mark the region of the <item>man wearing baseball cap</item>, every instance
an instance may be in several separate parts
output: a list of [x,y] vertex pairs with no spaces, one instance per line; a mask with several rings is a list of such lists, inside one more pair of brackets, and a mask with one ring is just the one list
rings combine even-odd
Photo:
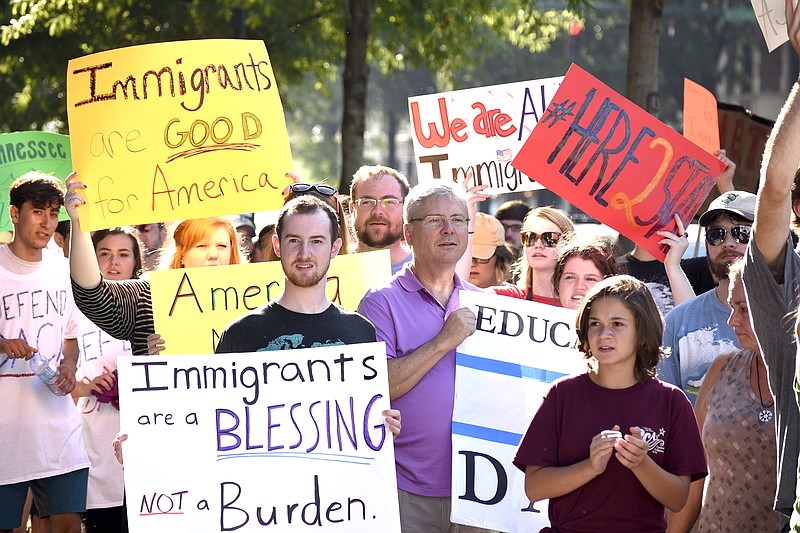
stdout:
[[485,288],[503,284],[507,281],[514,258],[514,253],[505,240],[505,231],[503,225],[493,216],[483,213],[477,213],[475,219],[474,233],[472,247],[472,261],[470,270],[469,281],[478,287]]
[[664,345],[671,348],[671,354],[663,359],[658,368],[658,378],[682,388],[693,405],[706,373],[714,359],[720,354],[740,349],[733,329],[726,323],[731,311],[727,303],[728,289],[727,267],[732,263],[743,256],[748,244],[755,211],[755,194],[742,191],[729,191],[714,200],[698,221],[705,230],[707,261],[712,274],[719,283],[717,287],[675,307],[665,316]]

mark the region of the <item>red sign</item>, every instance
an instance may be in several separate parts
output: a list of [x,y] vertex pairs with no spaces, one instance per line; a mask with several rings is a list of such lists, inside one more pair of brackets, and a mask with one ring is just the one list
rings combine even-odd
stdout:
[[605,85],[573,63],[543,116],[512,163],[517,168],[594,218],[617,230],[663,262],[666,253],[658,244],[660,230],[675,231],[674,214],[687,224],[692,219],[713,187],[724,166],[720,161]]

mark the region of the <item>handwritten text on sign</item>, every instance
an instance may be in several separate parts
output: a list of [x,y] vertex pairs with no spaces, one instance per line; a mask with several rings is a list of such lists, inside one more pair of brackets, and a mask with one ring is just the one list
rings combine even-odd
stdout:
[[573,63],[544,115],[513,162],[514,166],[527,174],[536,176],[543,185],[591,216],[624,234],[662,261],[666,253],[658,244],[660,230],[675,231],[674,215],[678,214],[687,225],[712,188],[723,166],[720,161],[609,88]]
[[[70,141],[68,136],[58,134],[36,131],[0,134],[0,232],[12,230],[12,225],[8,215],[9,197],[8,192],[11,184],[15,179],[30,171],[37,171],[55,176],[63,181],[72,170],[72,163],[70,153]],[[62,209],[58,220],[64,220],[68,219],[66,212]]]
[[531,504],[524,493],[524,474],[512,464],[518,446],[552,381],[564,375],[572,375],[587,371],[585,361],[575,349],[575,311],[502,296],[472,292],[461,292],[461,304],[472,309],[477,318],[476,329],[458,348],[456,367],[456,394],[453,417],[453,468],[452,517],[455,522],[508,532],[538,531],[549,524],[547,501]]
[[552,78],[410,97],[409,106],[419,182],[441,179],[460,183],[472,175],[479,184],[489,185],[488,193],[500,193],[540,189],[541,185],[511,166],[511,162],[546,109],[562,78]]
[[[279,261],[272,262],[185,269],[159,270],[151,273],[151,283],[155,328],[166,341],[167,354],[201,353],[213,353],[223,329],[235,319],[278,297],[284,289],[284,274]],[[330,300],[351,310],[356,309],[360,300],[369,288],[391,276],[389,251],[380,251],[337,256],[331,261],[326,288]]]
[[81,217],[84,229],[91,230],[121,225],[277,209],[282,203],[281,191],[286,185],[285,173],[293,169],[283,111],[271,64],[263,41],[229,40],[205,40],[144,45],[105,52],[71,60],[68,67],[68,113],[75,169],[88,187]]
[[269,524],[282,531],[400,532],[392,439],[380,412],[389,406],[384,343],[369,344],[240,354],[171,357],[119,358],[121,428],[130,435],[124,445],[126,497],[131,530],[152,532],[259,531]]

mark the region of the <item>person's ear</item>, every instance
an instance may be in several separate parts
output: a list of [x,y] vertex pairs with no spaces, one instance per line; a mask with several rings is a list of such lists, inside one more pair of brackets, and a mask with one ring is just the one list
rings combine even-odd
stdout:
[[411,234],[411,225],[409,224],[404,224],[403,229],[404,238],[407,244],[410,246],[414,243],[412,243]]
[[10,204],[9,209],[9,215],[12,222],[12,223],[17,224],[19,221],[19,209],[15,206]]
[[337,238],[332,245],[330,259],[332,259],[338,255],[341,248],[343,244],[343,242],[341,238]]
[[272,240],[273,249],[277,257],[280,258],[280,242],[276,232],[273,232],[272,237],[271,236]]

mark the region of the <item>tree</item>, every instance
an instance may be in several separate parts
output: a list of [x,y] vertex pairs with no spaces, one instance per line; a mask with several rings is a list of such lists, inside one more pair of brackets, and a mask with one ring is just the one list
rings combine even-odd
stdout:
[[[367,80],[370,64],[385,73],[416,66],[426,66],[436,73],[441,90],[450,88],[452,73],[473,63],[487,43],[502,40],[534,52],[545,49],[558,33],[574,21],[576,14],[589,6],[589,0],[566,0],[565,9],[539,9],[535,0],[463,0],[456,5],[449,0],[421,0],[414,2],[395,0],[297,0],[288,5],[274,0],[187,0],[180,2],[139,2],[135,0],[71,0],[11,0],[1,8],[2,20],[9,20],[0,33],[4,49],[0,64],[4,87],[19,88],[0,103],[0,130],[39,128],[47,122],[59,130],[65,129],[65,66],[69,58],[101,50],[167,40],[234,36],[241,33],[241,24],[231,21],[234,8],[242,18],[248,36],[264,36],[284,96],[288,86],[301,85],[309,74],[316,78],[315,88],[329,93],[344,61],[344,110],[342,117],[342,166],[340,187],[346,190],[353,172],[362,160]],[[292,107],[292,98],[282,97]]]
[[631,10],[627,80],[627,95],[629,99],[640,106],[653,115],[657,116],[659,107],[659,61],[660,27],[664,6],[664,0],[639,0],[631,3]]

